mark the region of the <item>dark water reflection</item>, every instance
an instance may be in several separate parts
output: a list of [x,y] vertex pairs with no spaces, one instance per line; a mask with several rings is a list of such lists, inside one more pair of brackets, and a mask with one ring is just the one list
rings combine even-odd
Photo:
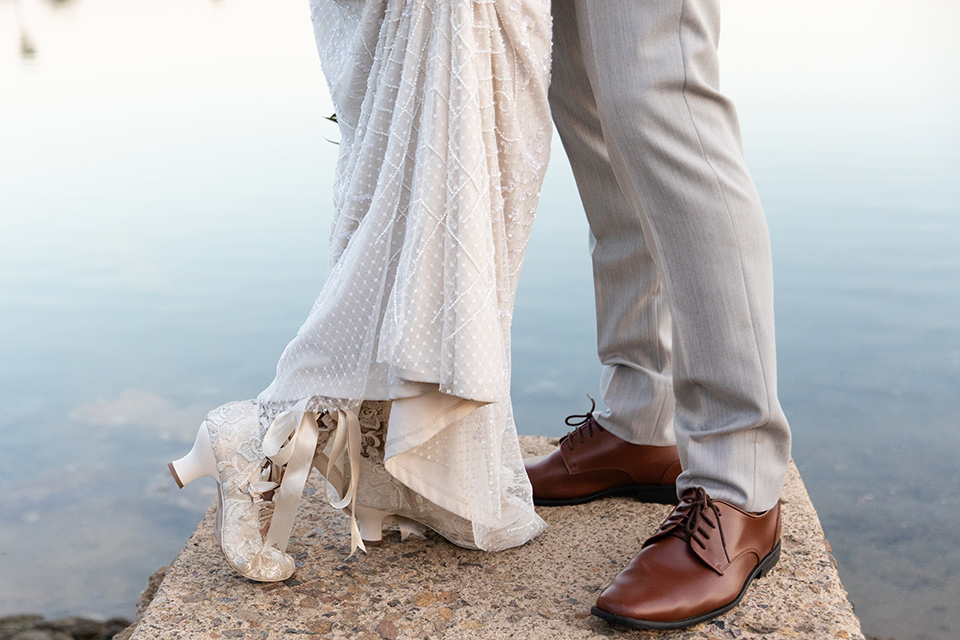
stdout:
[[[0,448],[6,462],[0,469],[0,613],[132,615],[136,596],[151,571],[173,559],[212,497],[212,485],[176,491],[164,462],[184,452],[204,411],[225,401],[253,396],[269,383],[278,354],[302,321],[322,283],[335,146],[308,23],[304,1],[282,3],[110,0],[56,3],[0,0],[0,400]],[[957,77],[959,10],[950,2],[872,3],[868,21],[857,1],[778,3],[744,0],[725,4],[724,83],[741,108],[746,153],[767,210],[775,252],[781,398],[795,432],[795,454],[867,633],[902,639],[957,637],[960,595],[960,294],[960,93]],[[557,144],[519,293],[514,331],[514,402],[522,433],[559,435],[564,415],[581,412],[597,385],[593,307],[585,227],[571,178]],[[36,55],[24,61],[20,34],[27,33]]]

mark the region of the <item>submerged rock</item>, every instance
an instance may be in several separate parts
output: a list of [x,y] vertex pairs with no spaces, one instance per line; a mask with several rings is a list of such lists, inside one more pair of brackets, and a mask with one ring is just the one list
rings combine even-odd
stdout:
[[74,616],[56,620],[47,620],[42,616],[29,614],[0,617],[0,640],[111,640],[130,625],[130,621],[124,618],[112,618],[104,621]]

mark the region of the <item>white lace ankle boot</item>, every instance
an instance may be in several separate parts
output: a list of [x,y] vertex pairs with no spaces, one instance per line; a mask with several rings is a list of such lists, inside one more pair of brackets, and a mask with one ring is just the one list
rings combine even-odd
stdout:
[[[283,468],[265,458],[262,445],[259,410],[256,401],[229,402],[208,413],[201,425],[193,448],[186,456],[169,464],[170,471],[181,488],[198,477],[209,476],[218,481],[218,498],[215,537],[229,565],[240,574],[252,580],[270,582],[285,580],[291,576],[295,568],[293,558],[285,552],[286,539],[279,544],[265,543],[264,534],[270,527]],[[325,433],[318,445],[325,446]]]
[[[355,499],[355,516],[363,542],[377,544],[382,540],[382,527],[386,524],[398,524],[403,538],[412,533],[422,533],[424,527],[428,527],[458,546],[475,549],[473,527],[470,521],[440,507],[401,483],[388,472],[383,464],[390,403],[385,401],[369,401],[363,403],[358,412],[360,432],[360,451],[358,469],[337,470],[338,477],[329,478],[334,488],[342,496],[341,488],[348,485],[351,473],[357,473],[359,479]],[[323,476],[326,472],[327,465],[318,465],[318,469]]]

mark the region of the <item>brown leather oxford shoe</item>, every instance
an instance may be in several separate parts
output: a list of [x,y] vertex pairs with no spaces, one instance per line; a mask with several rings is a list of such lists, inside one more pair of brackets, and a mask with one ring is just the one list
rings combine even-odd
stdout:
[[779,505],[761,514],[752,514],[721,500],[711,500],[701,487],[685,491],[681,502],[653,536],[645,542],[640,551],[600,595],[591,613],[612,623],[638,629],[678,629],[705,621],[727,612],[739,603],[750,583],[770,571],[779,559],[781,522]]
[[533,503],[539,506],[556,506],[580,504],[608,496],[631,495],[642,501],[669,504],[677,504],[676,480],[681,471],[677,448],[673,446],[648,446],[631,444],[606,431],[592,418],[593,405],[587,414],[567,417],[566,423],[576,428],[561,439],[559,448],[548,455],[525,460],[525,467],[533,488]]

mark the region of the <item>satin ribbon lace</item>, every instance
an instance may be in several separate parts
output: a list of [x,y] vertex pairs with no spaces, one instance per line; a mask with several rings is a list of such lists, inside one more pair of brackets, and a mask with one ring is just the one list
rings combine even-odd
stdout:
[[[306,409],[309,399],[304,399],[290,409],[279,414],[267,430],[263,442],[263,453],[276,469],[283,469],[275,497],[273,517],[264,544],[265,548],[274,545],[281,551],[285,551],[293,526],[301,496],[308,476],[316,458],[319,466],[325,463],[324,498],[335,508],[344,510],[349,507],[351,535],[351,556],[358,548],[366,552],[356,518],[356,498],[360,475],[361,433],[359,420],[355,408],[336,409],[336,426],[329,452],[316,453],[320,429],[317,413]],[[349,481],[344,480],[344,470],[338,465],[345,452],[349,467]],[[333,485],[339,497],[336,501],[329,496],[329,485]]]

